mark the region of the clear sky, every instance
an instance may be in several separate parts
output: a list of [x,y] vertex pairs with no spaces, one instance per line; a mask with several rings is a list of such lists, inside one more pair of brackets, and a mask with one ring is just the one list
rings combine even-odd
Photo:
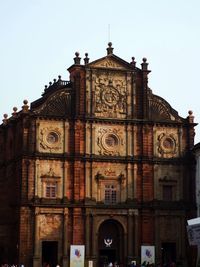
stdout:
[[[114,54],[129,62],[133,55],[139,68],[143,57],[147,58],[151,72],[149,76],[149,85],[154,93],[164,98],[185,119],[188,115],[188,111],[192,110],[195,117],[195,122],[200,122],[200,87],[199,83],[200,71],[200,4],[199,0],[86,0],[0,0],[0,76],[1,84],[0,115],[3,120],[3,113],[11,114],[15,105],[20,111],[24,98],[32,102],[40,97],[44,90],[44,85],[61,75],[64,80],[69,80],[67,69],[73,63],[74,53],[78,50],[83,59],[85,52],[89,52],[90,62],[106,55],[107,41],[112,41],[114,49]],[[196,132],[195,143],[200,142],[200,126],[196,126]]]

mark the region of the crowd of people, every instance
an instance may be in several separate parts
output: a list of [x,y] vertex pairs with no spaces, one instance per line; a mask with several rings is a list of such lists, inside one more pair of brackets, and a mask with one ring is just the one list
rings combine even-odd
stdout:
[[[141,264],[136,264],[136,261],[131,261],[131,263],[125,266],[128,267],[176,267],[176,266],[175,262],[172,261],[168,263],[163,263],[165,264],[160,263],[156,264],[147,262],[145,261]],[[112,263],[111,261],[110,263],[103,267],[126,267],[123,265],[119,264],[116,262]]]

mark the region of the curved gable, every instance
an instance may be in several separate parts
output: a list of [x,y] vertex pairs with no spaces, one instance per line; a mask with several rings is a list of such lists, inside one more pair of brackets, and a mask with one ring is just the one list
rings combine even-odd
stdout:
[[180,122],[184,120],[183,118],[179,116],[177,111],[173,109],[167,101],[160,97],[156,95],[152,94],[149,100],[149,107],[150,119],[157,121],[161,120],[168,121]]

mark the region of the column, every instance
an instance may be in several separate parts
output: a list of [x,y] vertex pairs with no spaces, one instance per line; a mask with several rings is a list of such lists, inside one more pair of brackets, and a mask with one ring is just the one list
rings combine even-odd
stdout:
[[95,127],[96,129],[95,125],[92,125],[92,131],[91,136],[92,134],[90,143],[91,145],[91,153],[94,154],[95,154]]
[[128,256],[131,257],[133,256],[133,210],[130,209],[128,212]]
[[89,259],[90,261],[90,216],[89,211],[86,211],[85,218],[85,238],[86,251],[85,253],[87,262]]
[[66,199],[68,198],[67,193],[67,188],[69,176],[68,173],[69,163],[67,162],[63,162],[63,198]]
[[129,71],[127,74],[126,82],[127,84],[127,116],[130,117],[131,115],[132,110],[130,109],[132,109],[131,100],[132,100],[131,97],[132,99],[131,92],[131,86],[132,84],[131,77],[132,79],[131,74]]
[[129,162],[127,165],[127,199],[133,199],[133,192],[134,182],[132,178],[132,166]]
[[69,266],[68,265],[68,235],[67,230],[68,232],[68,208],[64,208],[64,212],[63,229],[63,262],[62,266],[65,267]]
[[89,154],[91,153],[90,149],[91,145],[91,124],[90,123],[86,123],[86,154],[90,155]]
[[40,265],[40,247],[39,230],[39,210],[40,212],[39,208],[36,207],[35,210],[35,222],[34,239],[34,252],[33,263],[33,267],[40,267],[41,263]]
[[138,248],[139,242],[138,237],[139,239],[138,233],[139,231],[138,224],[139,226],[138,221],[138,217],[139,219],[138,215],[138,211],[136,210],[135,209],[134,218],[134,231],[135,229],[134,234],[134,238],[135,236],[134,241],[134,254],[137,258],[139,257],[138,252]]
[[90,185],[91,187],[90,180],[90,162],[86,162],[85,167],[86,165],[85,172],[85,179],[86,183],[85,188],[86,186],[85,191],[86,189],[85,195],[86,193],[86,198],[90,199],[91,197],[91,190]]
[[134,167],[133,172],[133,198],[137,198],[137,188],[136,184],[137,180],[137,166],[135,163],[134,165],[133,169]]
[[132,134],[132,127],[133,126],[129,125],[127,127],[127,156],[132,156],[133,154],[133,149]]
[[69,124],[68,122],[64,122],[64,138],[63,143],[64,147],[63,149],[64,153],[68,153],[69,151]]
[[96,217],[93,213],[92,215],[92,253],[93,267],[96,267],[97,265],[97,245],[98,239],[97,241],[98,236],[96,230],[97,230],[96,227]]

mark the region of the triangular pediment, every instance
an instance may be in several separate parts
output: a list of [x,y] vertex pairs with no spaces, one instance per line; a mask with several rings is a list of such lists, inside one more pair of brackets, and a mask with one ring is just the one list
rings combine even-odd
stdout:
[[107,68],[116,69],[125,70],[130,69],[128,70],[132,69],[133,71],[133,66],[129,63],[116,56],[113,54],[99,59],[88,64],[89,67],[96,68],[104,68],[109,69]]

